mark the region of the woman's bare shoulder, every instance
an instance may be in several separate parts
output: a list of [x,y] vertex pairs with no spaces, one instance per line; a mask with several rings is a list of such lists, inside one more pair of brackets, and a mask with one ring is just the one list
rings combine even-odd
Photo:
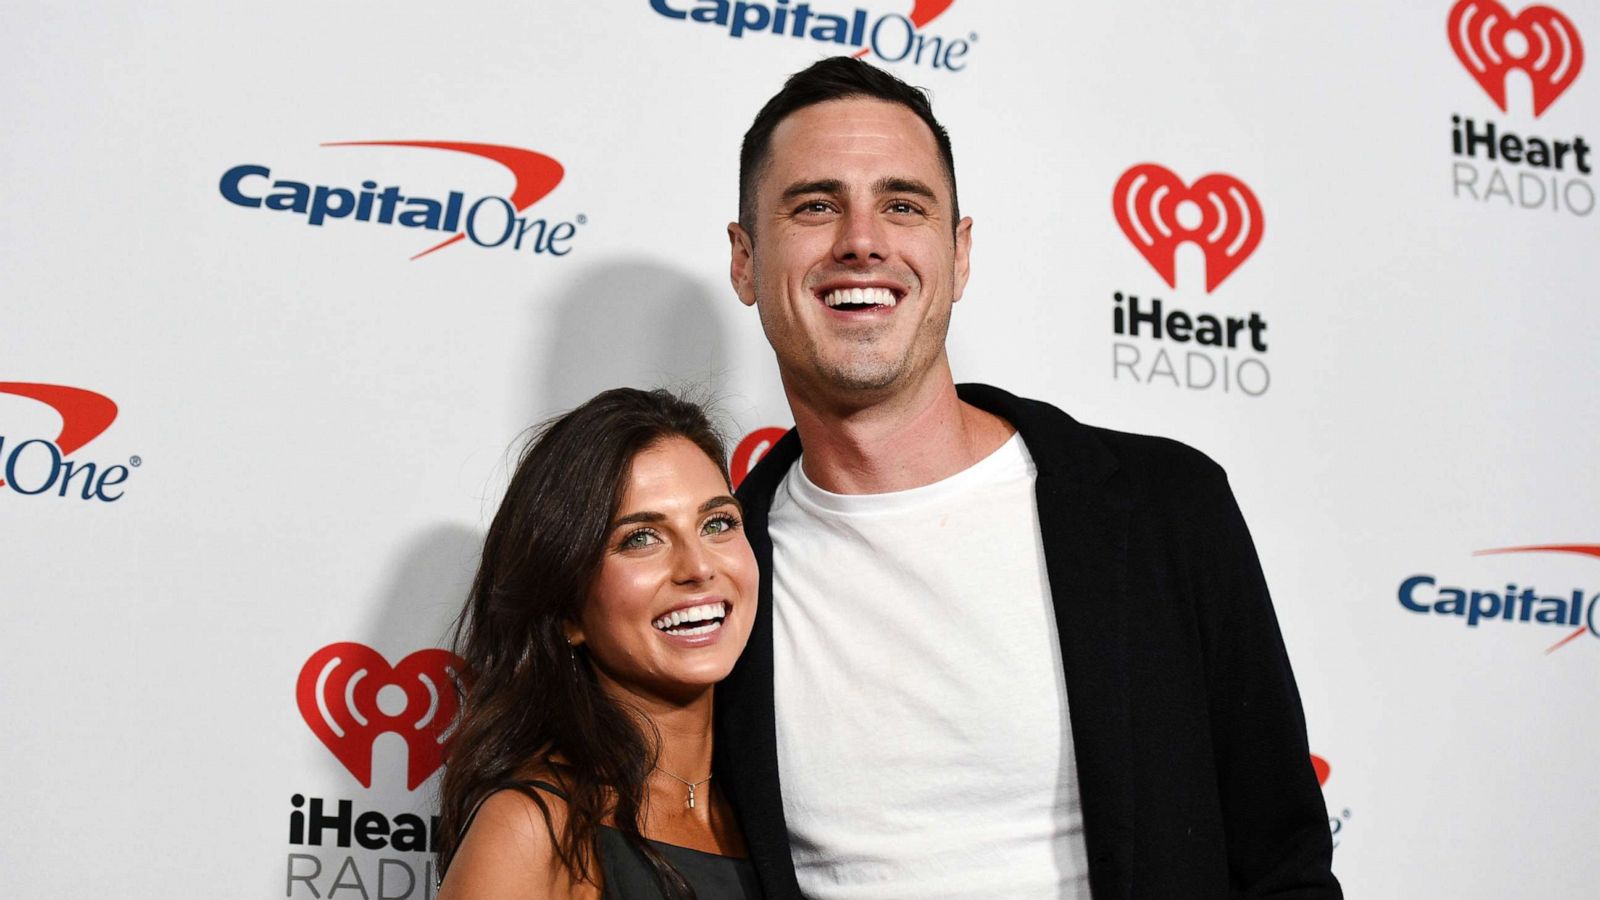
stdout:
[[491,794],[479,808],[450,865],[436,900],[519,900],[538,897],[588,898],[600,896],[595,884],[576,884],[557,853],[556,840],[566,826],[567,804],[559,795],[529,785],[526,791],[508,787]]

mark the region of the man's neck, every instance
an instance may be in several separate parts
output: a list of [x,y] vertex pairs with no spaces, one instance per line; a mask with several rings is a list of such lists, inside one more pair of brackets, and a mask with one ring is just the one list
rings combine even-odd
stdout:
[[962,471],[989,455],[1015,432],[1008,422],[959,400],[947,365],[940,365],[919,384],[860,406],[814,398],[785,382],[787,394],[804,449],[802,462],[807,478],[826,491],[843,494],[871,494],[907,490],[940,481]]

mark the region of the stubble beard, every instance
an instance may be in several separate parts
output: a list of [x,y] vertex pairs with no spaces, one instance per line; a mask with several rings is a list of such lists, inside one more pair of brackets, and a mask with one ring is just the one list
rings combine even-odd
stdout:
[[920,357],[927,356],[926,367],[933,365],[944,345],[949,323],[948,310],[942,319],[921,322],[904,348],[890,348],[879,344],[895,340],[888,330],[865,333],[848,342],[834,345],[832,354],[823,353],[816,344],[809,348],[808,367],[814,387],[840,400],[870,403],[895,393],[896,385],[924,373],[917,372]]
[[[946,306],[942,319],[920,322],[908,345],[897,352],[878,344],[893,341],[891,325],[873,329],[833,345],[831,354],[804,335],[802,328],[791,331],[781,343],[806,345],[800,359],[791,358],[794,366],[786,365],[783,352],[778,353],[780,369],[788,369],[784,381],[806,385],[804,390],[819,398],[828,397],[851,406],[872,402],[892,394],[894,385],[911,371],[922,347],[931,342],[930,359],[936,359],[943,348],[950,321],[950,308]],[[765,317],[767,307],[757,304],[770,342],[776,350],[781,341],[775,341]]]

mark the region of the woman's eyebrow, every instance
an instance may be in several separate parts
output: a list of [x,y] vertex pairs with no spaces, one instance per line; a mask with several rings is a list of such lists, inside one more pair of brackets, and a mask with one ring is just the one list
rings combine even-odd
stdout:
[[730,505],[742,512],[742,506],[736,498],[728,495],[721,495],[708,500],[700,506],[698,512],[703,513],[722,506],[726,506]]
[[[666,514],[654,511],[637,511],[619,517],[612,522],[611,527],[613,529],[629,524],[642,523],[658,523],[666,520]],[[728,495],[719,495],[708,500],[701,504],[697,510],[697,514],[702,514],[713,509],[724,506],[731,506],[742,512],[742,506],[736,498]]]

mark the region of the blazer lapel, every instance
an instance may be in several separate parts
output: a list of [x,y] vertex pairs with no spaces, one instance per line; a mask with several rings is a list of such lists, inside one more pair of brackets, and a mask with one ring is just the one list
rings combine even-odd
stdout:
[[1126,897],[1131,886],[1133,786],[1128,775],[1131,748],[1125,592],[1127,511],[1114,505],[1103,492],[1041,472],[1036,485],[1047,568],[1060,639],[1090,865],[1091,887],[1096,898]]
[[792,430],[771,449],[741,485],[738,494],[743,507],[746,532],[760,568],[759,601],[747,646],[729,677],[719,684],[716,693],[717,740],[715,746],[715,769],[739,817],[749,853],[767,898],[801,898],[789,846],[779,781],[774,700],[772,581],[772,545],[768,530],[768,515],[776,488],[801,451],[797,433]]
[[1009,420],[1018,430],[1037,467],[1036,496],[1047,569],[1061,649],[1090,866],[1091,888],[1097,900],[1130,896],[1133,859],[1133,788],[1128,769],[1132,745],[1129,691],[1126,567],[1130,503],[1116,490],[1115,459],[1090,430],[1048,404],[1023,399],[984,385],[961,385],[961,399]]

